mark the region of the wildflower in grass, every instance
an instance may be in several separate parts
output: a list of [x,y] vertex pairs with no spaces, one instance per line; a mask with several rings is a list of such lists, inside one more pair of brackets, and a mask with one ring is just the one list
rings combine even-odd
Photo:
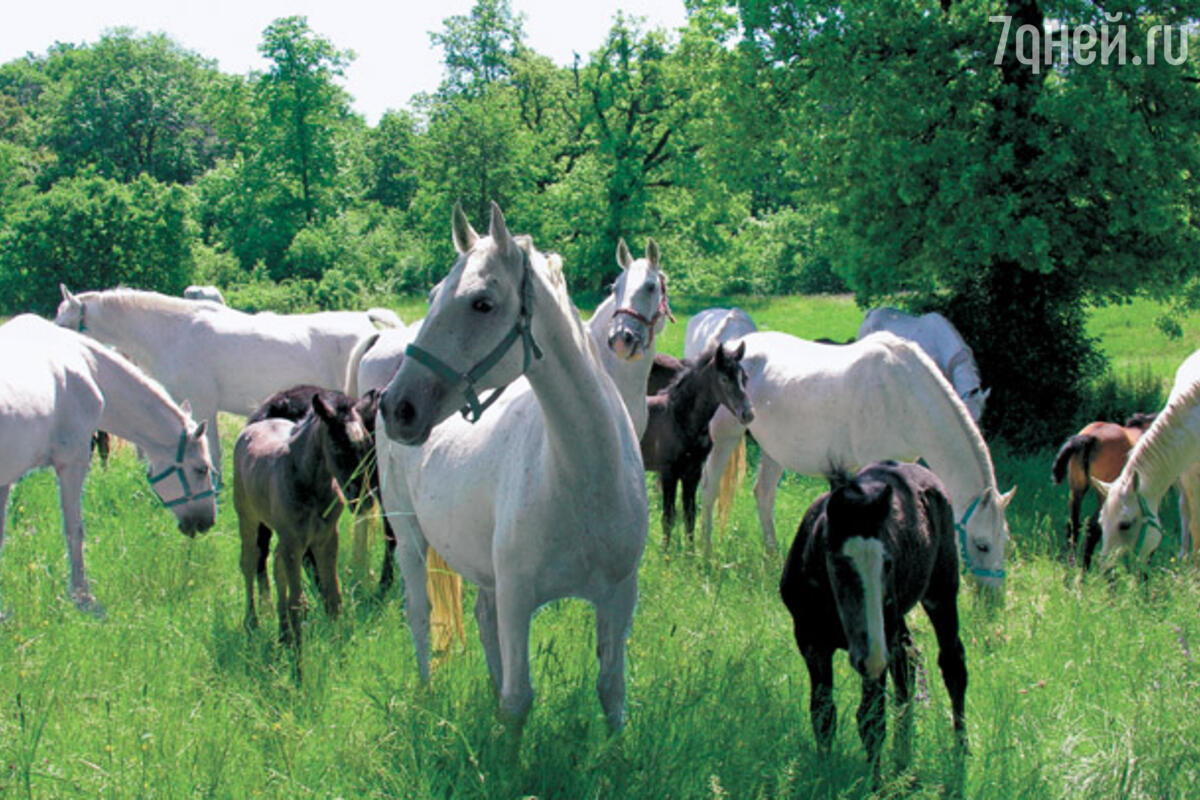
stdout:
[[1186,634],[1183,628],[1179,626],[1175,626],[1177,634],[1177,639],[1185,658],[1189,662],[1194,661]]

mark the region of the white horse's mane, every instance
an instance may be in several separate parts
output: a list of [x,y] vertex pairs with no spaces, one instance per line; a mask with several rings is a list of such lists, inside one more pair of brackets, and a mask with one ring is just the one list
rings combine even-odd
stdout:
[[140,369],[119,352],[103,345],[87,337],[79,337],[79,343],[86,351],[87,357],[92,363],[93,371],[98,373],[98,367],[105,361],[142,387],[173,412],[178,413],[180,420],[190,431],[196,425],[192,416],[180,406],[159,381]]
[[[1183,436],[1170,437],[1168,433],[1177,434],[1182,432],[1181,419],[1200,406],[1200,379],[1172,399],[1158,415],[1149,429],[1139,438],[1131,452],[1125,469],[1120,479],[1130,481],[1134,473],[1140,471],[1145,479],[1150,470],[1167,475],[1172,479],[1188,467],[1189,463],[1180,463],[1189,448],[1180,446],[1186,443]],[[1192,432],[1192,437],[1200,436],[1200,431]]]
[[881,344],[894,351],[903,350],[924,363],[931,378],[940,385],[944,399],[951,409],[949,416],[957,425],[984,467],[984,482],[990,489],[997,486],[994,469],[986,443],[966,407],[961,401],[953,387],[929,355],[916,343],[885,330],[872,333],[870,337],[878,337]]
[[121,287],[116,288],[83,293],[80,297],[89,302],[98,302],[107,307],[157,312],[177,316],[193,316],[198,309],[221,310],[231,310],[214,301],[185,299],[150,291]]

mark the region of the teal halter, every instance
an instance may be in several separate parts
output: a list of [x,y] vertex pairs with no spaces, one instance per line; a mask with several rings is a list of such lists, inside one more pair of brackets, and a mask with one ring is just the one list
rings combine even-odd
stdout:
[[170,501],[164,500],[155,487],[155,492],[164,506],[169,509],[188,502],[214,496],[217,492],[212,488],[196,493],[192,492],[182,465],[184,453],[188,437],[188,432],[185,428],[180,437],[174,464],[156,475],[148,476],[148,481],[152,488],[172,475],[177,475],[184,494],[179,498]]
[[1137,559],[1145,541],[1147,530],[1152,527],[1160,533],[1160,539],[1163,534],[1163,528],[1156,512],[1152,510],[1142,494],[1135,489],[1134,493],[1137,499],[1143,519],[1132,555],[1133,559]]
[[1003,579],[1007,576],[1004,568],[994,569],[987,569],[973,565],[969,553],[966,526],[981,501],[983,494],[975,497],[966,510],[961,520],[955,522],[955,529],[958,535],[961,555],[964,565],[972,575],[977,577]]
[[531,327],[531,287],[529,281],[530,267],[527,254],[523,253],[523,277],[520,291],[521,303],[517,321],[507,335],[480,361],[466,372],[459,372],[423,348],[411,343],[405,348],[405,356],[412,358],[448,382],[452,389],[461,385],[466,404],[461,410],[463,417],[472,423],[477,422],[485,410],[493,404],[507,387],[507,384],[496,389],[486,398],[480,401],[475,384],[503,359],[514,343],[520,338],[524,352],[524,362],[522,373],[527,371],[532,361],[543,357],[543,352],[534,339]]

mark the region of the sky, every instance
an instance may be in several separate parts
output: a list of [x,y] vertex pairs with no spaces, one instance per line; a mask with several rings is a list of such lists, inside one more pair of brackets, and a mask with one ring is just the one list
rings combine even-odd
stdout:
[[[42,55],[54,42],[94,43],[106,29],[128,25],[141,33],[165,33],[185,48],[217,62],[222,72],[238,74],[267,67],[257,50],[263,31],[276,17],[306,15],[311,29],[342,49],[354,50],[356,57],[342,82],[353,97],[352,107],[374,125],[385,110],[405,107],[414,93],[435,90],[443,75],[440,52],[430,45],[429,32],[441,30],[444,18],[469,12],[474,0],[345,0],[317,2],[310,0],[85,0],[29,0],[7,4],[0,30],[0,64],[31,53]],[[646,28],[676,29],[685,23],[684,0],[509,0],[514,11],[525,15],[526,44],[561,65],[571,65],[575,51],[585,57],[602,44],[618,9],[645,20]]]

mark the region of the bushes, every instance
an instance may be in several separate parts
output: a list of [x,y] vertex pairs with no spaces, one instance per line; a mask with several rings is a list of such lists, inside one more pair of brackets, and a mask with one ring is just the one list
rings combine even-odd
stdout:
[[104,288],[122,284],[178,295],[193,279],[194,227],[189,218],[191,202],[188,190],[178,186],[167,186],[143,175],[127,185],[97,176],[59,180],[49,191],[33,195],[7,217],[7,226],[0,238],[0,313],[11,314],[29,311],[51,314],[61,298],[57,285],[62,281],[77,290]]

